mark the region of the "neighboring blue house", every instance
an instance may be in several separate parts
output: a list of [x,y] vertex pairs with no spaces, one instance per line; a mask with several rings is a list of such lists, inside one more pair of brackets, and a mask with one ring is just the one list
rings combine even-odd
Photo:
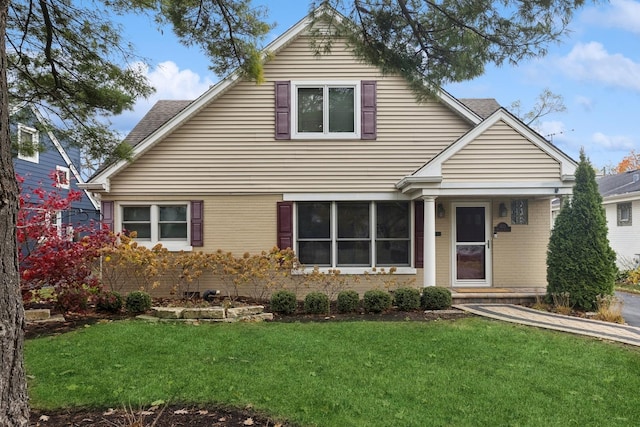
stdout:
[[[80,148],[62,144],[50,129],[46,128],[44,118],[36,108],[26,105],[22,105],[10,111],[10,127],[11,137],[15,147],[28,144],[38,148],[30,155],[20,154],[18,150],[14,150],[14,171],[25,179],[22,188],[23,193],[39,187],[52,191],[54,183],[51,178],[51,173],[55,171],[56,185],[63,195],[70,190],[82,191],[82,199],[74,203],[69,211],[59,212],[55,220],[58,226],[62,229],[70,225],[74,227],[91,224],[92,220],[100,221],[99,203],[86,191],[78,188],[78,184],[83,182],[77,166],[81,162]],[[32,198],[33,202],[37,200],[36,196]]]

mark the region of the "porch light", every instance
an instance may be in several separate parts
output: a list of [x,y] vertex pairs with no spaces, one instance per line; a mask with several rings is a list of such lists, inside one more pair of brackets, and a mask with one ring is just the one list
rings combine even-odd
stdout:
[[506,217],[508,213],[507,207],[506,207],[505,203],[501,202],[499,205],[499,217]]
[[440,218],[444,218],[445,216],[445,209],[442,203],[438,203],[437,206],[437,217]]

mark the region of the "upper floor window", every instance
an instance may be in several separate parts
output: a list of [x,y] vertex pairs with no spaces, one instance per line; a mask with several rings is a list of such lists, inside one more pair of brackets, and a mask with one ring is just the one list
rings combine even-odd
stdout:
[[617,226],[632,226],[632,205],[631,201],[626,203],[617,203]]
[[293,82],[293,109],[292,132],[295,138],[360,138],[360,82],[334,82],[325,84],[313,82]]
[[55,177],[55,181],[56,187],[64,189],[70,189],[70,170],[68,167],[60,166],[56,166]]
[[39,163],[39,132],[35,129],[19,124],[18,127],[18,157],[19,159],[35,163]]

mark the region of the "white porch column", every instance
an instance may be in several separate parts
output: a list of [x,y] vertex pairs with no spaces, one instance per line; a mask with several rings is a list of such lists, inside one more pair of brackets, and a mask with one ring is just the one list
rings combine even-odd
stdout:
[[424,203],[424,237],[423,258],[424,262],[423,269],[423,287],[436,286],[436,241],[435,236],[436,232],[435,225],[435,197],[423,197]]

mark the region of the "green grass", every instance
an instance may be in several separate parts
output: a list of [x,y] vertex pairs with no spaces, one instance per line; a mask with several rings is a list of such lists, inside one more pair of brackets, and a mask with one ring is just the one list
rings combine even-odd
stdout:
[[640,386],[640,350],[586,338],[469,317],[455,322],[357,322],[311,323],[213,324],[196,326],[125,321],[96,325],[73,333],[27,341],[25,355],[33,408],[146,406],[159,399],[170,403],[217,404],[242,407],[249,406],[278,418],[306,426],[476,426],[480,425],[523,426],[617,426],[640,425],[637,397]]

